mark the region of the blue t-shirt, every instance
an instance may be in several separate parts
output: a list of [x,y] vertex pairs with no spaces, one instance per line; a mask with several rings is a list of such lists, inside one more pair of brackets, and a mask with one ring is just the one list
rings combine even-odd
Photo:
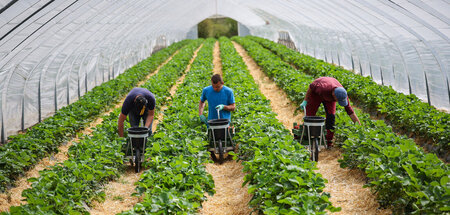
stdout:
[[[234,95],[232,89],[228,88],[229,87],[223,86],[222,89],[218,92],[214,91],[213,87],[212,86],[208,86],[203,89],[201,97],[201,101],[204,102],[208,99],[208,120],[214,119],[218,119],[217,112],[215,108],[216,106],[221,104],[226,105],[234,104],[235,102]],[[231,111],[221,110],[220,113],[220,118],[222,119],[226,118],[231,120]]]
[[122,109],[121,111],[124,115],[128,115],[131,112],[137,112],[140,110],[135,110],[134,99],[135,99],[137,95],[141,95],[145,97],[148,101],[145,112],[149,110],[153,110],[155,107],[155,97],[148,89],[142,88],[133,88],[129,93],[125,99],[123,103]]

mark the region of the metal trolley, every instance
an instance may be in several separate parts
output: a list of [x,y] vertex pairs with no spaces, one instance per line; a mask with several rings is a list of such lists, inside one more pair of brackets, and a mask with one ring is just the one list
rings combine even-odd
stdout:
[[303,125],[299,126],[295,122],[292,131],[294,135],[294,139],[297,139],[302,145],[303,140],[308,140],[308,149],[310,152],[310,159],[314,161],[318,161],[319,145],[323,144],[326,149],[327,145],[325,143],[325,136],[324,132],[325,118],[318,116],[305,116],[303,119]]
[[[224,159],[224,155],[229,152],[235,150],[235,145],[232,139],[232,135],[234,132],[232,128],[230,128],[229,123],[230,123],[229,119],[220,119],[219,110],[218,112],[219,119],[209,120],[208,123],[209,124],[208,133],[209,146],[208,151],[210,151],[212,159],[219,162],[219,163],[223,163]],[[217,158],[217,154],[219,155]]]
[[127,129],[128,133],[128,139],[125,154],[125,158],[129,160],[132,167],[134,165],[136,173],[140,172],[142,163],[145,159],[145,152],[146,144],[148,136],[149,129],[145,127],[132,127],[134,128],[129,128]]
[[[310,152],[310,156],[311,160],[315,161],[319,161],[318,160],[319,145],[322,144],[326,147],[324,134],[325,117],[315,116],[305,116],[303,119],[304,122],[301,136],[302,138],[304,134],[306,129],[306,136],[308,136],[308,143],[309,147],[308,148]],[[303,138],[300,139],[300,145],[303,139]]]

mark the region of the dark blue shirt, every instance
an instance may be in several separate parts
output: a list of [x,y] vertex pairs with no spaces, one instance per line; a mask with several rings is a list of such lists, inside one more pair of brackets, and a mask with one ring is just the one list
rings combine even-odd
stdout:
[[144,88],[135,88],[130,91],[122,105],[122,111],[121,109],[122,114],[127,115],[136,108],[134,104],[134,101],[137,95],[141,95],[145,97],[146,98],[148,102],[146,107],[146,111],[150,110],[154,110],[156,101],[155,100],[155,96],[148,90]]

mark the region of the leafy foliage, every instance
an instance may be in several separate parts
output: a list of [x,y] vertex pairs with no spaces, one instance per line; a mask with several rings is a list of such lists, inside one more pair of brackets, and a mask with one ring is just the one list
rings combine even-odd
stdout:
[[77,101],[57,111],[55,115],[44,120],[40,123],[28,129],[26,133],[12,136],[9,137],[10,141],[6,144],[0,147],[0,191],[5,191],[8,187],[12,186],[14,181],[25,171],[32,168],[38,161],[52,153],[57,152],[59,146],[74,136],[76,132],[88,125],[92,119],[105,111],[116,103],[144,77],[154,70],[179,48],[189,43],[189,39],[172,45],[166,49],[155,54],[129,69],[114,79],[92,89]]
[[341,112],[336,116],[337,122],[336,137],[338,141],[343,142],[343,146],[344,151],[343,158],[340,162],[342,167],[361,168],[365,171],[370,181],[366,186],[371,188],[376,194],[382,206],[390,206],[395,213],[434,214],[440,214],[450,211],[448,203],[450,200],[450,185],[449,181],[450,169],[448,165],[439,160],[435,154],[430,153],[426,153],[420,148],[410,139],[392,132],[392,128],[388,126],[381,120],[373,121],[368,114],[358,112],[359,117],[363,126],[355,126],[347,116],[346,118],[346,113]]
[[[28,204],[17,207],[11,207],[10,212],[13,214],[25,214],[29,213],[46,214],[86,214],[88,206],[92,199],[104,198],[104,194],[101,189],[103,184],[119,175],[120,171],[123,167],[124,154],[122,152],[123,144],[125,144],[125,140],[117,136],[117,118],[122,108],[117,108],[114,112],[103,118],[102,124],[95,127],[94,131],[89,136],[84,135],[80,142],[71,146],[69,150],[69,159],[50,168],[40,172],[40,178],[31,178],[32,188],[24,191],[22,195],[25,197]],[[194,50],[199,46],[202,40],[199,40],[191,42],[181,49],[178,54],[173,57],[171,61],[164,65],[156,75],[152,76],[144,86],[160,86],[151,90],[157,98],[166,94],[178,78],[184,71],[193,55]],[[155,108],[161,108],[160,104]]]
[[[242,59],[234,48],[230,40],[226,38],[220,38],[222,64],[225,82],[235,91],[237,110],[233,116],[236,128],[236,140],[239,144],[239,157],[244,160],[244,171],[248,172],[244,180],[244,184],[249,184],[249,193],[253,194],[253,198],[249,204],[256,210],[260,210],[266,214],[326,214],[325,210],[336,211],[341,210],[332,206],[329,200],[330,194],[323,192],[326,180],[314,172],[316,168],[315,163],[309,160],[309,154],[304,147],[295,142],[287,129],[276,119],[275,114],[271,111],[269,102],[259,90]],[[272,59],[259,56],[266,62]],[[271,61],[275,65],[282,65],[278,62]]]
[[[373,121],[369,115],[356,110],[362,125],[354,125],[343,109],[337,109],[336,122],[336,138],[338,142],[343,142],[344,158],[340,161],[342,167],[361,168],[366,172],[370,182],[366,185],[376,192],[381,205],[391,207],[396,213],[439,214],[450,211],[448,203],[450,199],[450,185],[449,180],[450,170],[448,165],[439,160],[435,154],[426,153],[420,148],[416,146],[412,140],[393,132],[391,127],[380,120]],[[251,56],[261,65],[267,64],[264,57],[259,58],[254,56],[269,54],[259,45],[245,38],[233,38],[246,48]],[[283,55],[283,59],[297,58],[293,54],[297,55],[299,53],[292,53],[285,48],[275,54]],[[267,72],[277,83],[283,83],[282,75]],[[302,84],[303,80],[290,79],[293,86]],[[291,91],[284,85],[278,84],[290,95],[296,91]],[[291,72],[291,70],[282,68],[278,73]],[[345,87],[357,91],[349,82]],[[295,101],[299,104],[303,98],[293,96],[290,98],[301,98]],[[277,64],[276,58],[272,57],[273,64]],[[277,47],[280,45],[273,43],[265,46],[272,45]],[[354,85],[362,84],[359,82]],[[311,61],[312,64],[317,61]]]
[[208,38],[213,37],[217,39],[222,36],[230,37],[238,35],[238,26],[237,21],[234,20],[230,18],[209,18],[204,20],[198,24],[198,37],[201,38]]
[[405,95],[395,91],[392,87],[379,85],[377,84],[368,77],[364,77],[342,68],[297,52],[279,44],[257,37],[249,36],[249,38],[259,43],[272,51],[285,61],[296,66],[299,70],[312,75],[315,77],[328,76],[338,79],[343,86],[345,86],[350,97],[371,111],[375,110],[381,115],[386,115],[394,127],[431,140],[435,146],[428,147],[429,151],[433,151],[442,156],[448,155],[450,147],[450,114],[445,113],[437,110],[433,107],[423,102],[414,95]]
[[147,149],[146,156],[151,158],[144,164],[150,168],[142,176],[137,188],[138,195],[144,195],[143,201],[135,205],[132,210],[120,214],[193,214],[198,211],[202,201],[207,200],[203,193],[208,192],[211,196],[214,192],[214,182],[211,175],[207,173],[203,163],[211,162],[205,146],[207,145],[204,125],[198,118],[198,102],[202,89],[209,84],[209,79],[213,68],[212,53],[215,39],[208,39],[203,45],[185,78],[185,82],[178,86],[176,94],[173,99],[171,106],[164,112],[164,120],[159,124],[158,129],[152,140],[152,146]]

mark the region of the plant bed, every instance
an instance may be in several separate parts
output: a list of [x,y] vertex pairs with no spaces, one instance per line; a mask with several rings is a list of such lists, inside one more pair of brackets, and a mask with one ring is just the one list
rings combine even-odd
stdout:
[[270,107],[270,103],[259,90],[248,70],[246,65],[234,48],[230,40],[226,38],[220,38],[220,44],[222,64],[225,82],[234,90],[236,97],[236,111],[233,115],[233,120],[236,127],[236,142],[240,142],[238,158],[243,160],[244,170],[247,174],[244,179],[244,183],[249,185],[248,192],[254,195],[249,204],[255,210],[267,214],[325,214],[329,211],[333,212],[341,209],[333,207],[329,199],[330,195],[323,191],[326,180],[319,174],[315,173],[315,162],[310,161],[309,152],[295,141],[290,133],[276,118]]
[[164,120],[159,124],[156,133],[150,141],[153,145],[147,149],[146,156],[150,158],[144,165],[148,167],[137,184],[137,196],[143,196],[142,202],[136,204],[132,210],[123,212],[121,214],[195,214],[201,206],[201,202],[206,200],[205,193],[214,194],[214,182],[211,176],[206,171],[204,163],[211,162],[206,147],[206,128],[198,118],[198,100],[203,88],[209,84],[212,70],[212,52],[215,40],[209,38],[203,45],[185,78],[184,82],[178,86],[177,91],[173,98],[171,106],[164,113]]
[[[343,109],[337,107],[336,124],[336,140],[343,143],[344,157],[340,162],[342,167],[359,168],[365,171],[370,182],[366,186],[371,187],[372,191],[377,193],[377,197],[381,205],[392,208],[397,213],[440,214],[449,212],[448,202],[450,198],[449,166],[438,159],[434,153],[426,153],[411,140],[392,131],[392,128],[380,120],[372,120],[369,115],[356,110],[362,125],[354,125]],[[289,86],[300,86],[309,84],[312,80],[306,83],[301,80],[286,78],[292,71],[288,67],[270,71],[270,63],[284,65],[279,57],[270,56],[274,54],[249,39],[234,37],[233,39],[239,42],[257,62],[271,78],[275,80],[299,105],[303,98],[299,95],[291,95],[296,90],[290,90]],[[291,85],[283,85],[287,81],[291,82]]]
[[[102,188],[104,184],[118,176],[123,168],[124,153],[121,151],[125,140],[117,136],[117,119],[122,108],[117,108],[110,114],[104,117],[102,123],[95,127],[94,131],[89,135],[84,135],[79,143],[74,143],[69,149],[69,159],[50,168],[39,172],[41,177],[29,179],[32,183],[32,188],[25,190],[22,195],[25,197],[28,204],[10,208],[10,214],[27,214],[31,213],[46,214],[86,214],[89,209],[89,205],[93,199],[100,200],[105,197]],[[150,88],[157,98],[166,94],[178,78],[184,71],[193,55],[194,51],[200,44],[203,40],[197,40],[185,46],[179,52],[172,60],[162,67],[158,73],[150,78],[143,86]],[[156,108],[160,108],[165,101],[158,98]]]
[[0,147],[0,192],[6,191],[9,187],[13,186],[16,179],[21,176],[43,158],[58,151],[59,146],[73,137],[79,131],[87,126],[91,121],[112,106],[136,85],[138,81],[154,70],[179,48],[189,43],[189,41],[183,41],[172,45],[166,49],[150,57],[127,70],[116,78],[94,88],[83,96],[77,101],[69,105],[58,110],[55,115],[44,120],[40,123],[28,129],[26,133],[10,136],[8,143]]
[[432,147],[426,147],[444,159],[449,156],[450,146],[450,132],[445,132],[450,130],[450,114],[439,111],[435,108],[423,102],[414,95],[405,95],[395,91],[392,87],[379,85],[369,78],[361,76],[337,66],[297,52],[288,48],[283,45],[261,38],[249,36],[249,38],[259,43],[276,54],[282,59],[288,63],[293,65],[300,70],[316,77],[327,76],[334,77],[340,81],[346,87],[350,97],[358,103],[360,107],[364,107],[368,112],[375,112],[371,115],[385,115],[385,119],[394,127],[399,131],[405,131],[406,134],[410,133],[431,140],[433,145]]

